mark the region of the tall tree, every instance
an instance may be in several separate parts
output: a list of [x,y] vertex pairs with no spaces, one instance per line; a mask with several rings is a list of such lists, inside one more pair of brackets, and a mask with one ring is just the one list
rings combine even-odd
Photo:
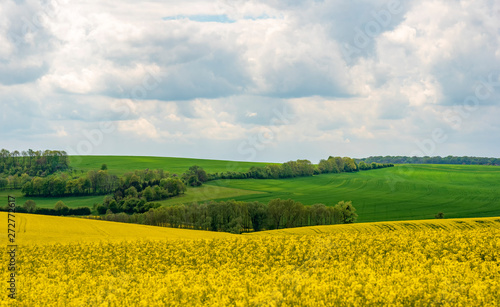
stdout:
[[7,150],[6,149],[2,149],[0,152],[0,156],[2,160],[3,163],[7,164],[8,161],[7,161],[10,156],[10,152]]
[[28,149],[29,162],[29,166],[31,169],[33,159],[35,155],[35,153],[32,149]]
[[304,209],[304,205],[291,199],[290,199],[282,201],[284,214],[285,228],[288,228],[301,226],[300,219]]
[[20,155],[20,154],[18,150],[14,150],[16,151],[13,151],[11,155],[12,155],[12,164],[14,167],[20,165],[19,160],[18,162]]
[[351,201],[339,201],[335,206],[342,214],[342,223],[354,223],[357,219],[358,215],[354,212],[357,210],[353,206]]
[[270,226],[275,229],[279,229],[283,225],[284,213],[285,210],[284,201],[278,198],[279,199],[274,199],[269,202],[268,205],[268,217],[270,222]]

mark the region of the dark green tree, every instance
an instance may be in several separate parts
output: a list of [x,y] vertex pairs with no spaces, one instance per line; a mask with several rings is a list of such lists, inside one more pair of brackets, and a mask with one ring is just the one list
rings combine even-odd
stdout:
[[342,223],[346,224],[350,223],[354,223],[357,219],[358,215],[355,212],[356,210],[352,204],[352,201],[339,201],[335,206],[340,212],[342,216]]
[[268,205],[268,214],[269,224],[271,228],[278,229],[283,226],[284,219],[285,209],[284,201],[278,198],[279,199],[274,199],[269,202]]

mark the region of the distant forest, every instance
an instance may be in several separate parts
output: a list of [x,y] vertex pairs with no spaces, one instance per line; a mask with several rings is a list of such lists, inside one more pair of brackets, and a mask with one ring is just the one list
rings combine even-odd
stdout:
[[450,164],[473,165],[500,165],[500,158],[477,157],[463,156],[451,156],[443,157],[437,156],[431,157],[427,156],[421,157],[412,156],[414,157],[404,156],[372,156],[362,159],[355,159],[359,164],[362,160],[366,163],[376,162],[379,163],[406,164]]
[[66,152],[64,151],[53,150],[35,151],[31,149],[20,152],[16,150],[11,152],[5,149],[0,149],[0,173],[7,175],[19,175],[26,174],[30,176],[45,176],[60,171],[64,171],[69,169],[69,160]]

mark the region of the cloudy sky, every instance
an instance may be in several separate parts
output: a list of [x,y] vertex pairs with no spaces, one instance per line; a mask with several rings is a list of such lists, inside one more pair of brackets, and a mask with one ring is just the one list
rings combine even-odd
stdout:
[[91,0],[3,0],[0,6],[0,147],[11,150],[44,149],[66,150],[70,154],[143,155],[282,162],[306,157],[315,163],[331,155],[362,157],[373,155],[467,155],[500,157],[500,2],[492,0],[449,1],[424,1],[250,0],[181,1]]

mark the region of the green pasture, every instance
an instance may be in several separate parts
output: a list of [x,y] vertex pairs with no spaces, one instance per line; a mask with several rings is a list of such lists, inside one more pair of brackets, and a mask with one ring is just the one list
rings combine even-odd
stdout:
[[0,206],[5,207],[7,204],[7,195],[14,196],[16,199],[16,205],[21,206],[29,199],[34,200],[37,207],[46,208],[54,208],[57,201],[62,200],[67,206],[71,208],[84,207],[88,207],[92,208],[94,203],[102,203],[105,196],[89,196],[67,197],[24,197],[20,189],[12,190],[6,189],[8,190],[0,190],[0,199],[4,200],[4,204]]
[[110,173],[120,176],[124,174],[135,170],[154,169],[162,169],[171,173],[182,174],[192,166],[197,165],[201,167],[208,173],[224,172],[228,171],[243,172],[247,171],[253,166],[264,166],[269,163],[249,162],[239,162],[220,160],[210,160],[183,158],[132,156],[70,156],[70,166],[77,171],[84,171],[100,169],[102,164],[106,164]]
[[399,165],[391,168],[363,171],[355,173],[328,174],[309,177],[275,180],[270,179],[266,180],[251,179],[241,180],[221,180],[207,183],[209,185],[249,190],[262,193],[236,197],[233,199],[245,201],[257,200],[263,202],[276,198],[290,198],[308,205],[319,203],[327,205],[333,205],[341,200],[352,200],[359,216],[358,222],[422,219],[433,218],[439,212],[443,212],[447,218],[484,217],[500,215],[500,167],[490,166],[444,165]]
[[251,200],[253,194],[256,198],[260,194],[265,193],[260,191],[254,191],[245,189],[224,187],[216,185],[208,185],[206,184],[200,187],[189,187],[185,194],[182,194],[176,197],[161,201],[157,201],[163,205],[170,205],[188,203],[197,202],[201,202],[209,200],[228,199],[235,199],[241,197],[247,197]]

